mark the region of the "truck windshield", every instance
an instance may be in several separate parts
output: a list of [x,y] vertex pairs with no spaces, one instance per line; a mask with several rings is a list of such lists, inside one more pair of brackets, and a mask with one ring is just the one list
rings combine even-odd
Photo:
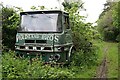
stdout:
[[44,14],[26,14],[21,16],[21,26],[20,31],[31,32],[60,32],[59,26],[60,26],[58,22],[58,14],[57,13],[51,14],[46,14],[42,13]]

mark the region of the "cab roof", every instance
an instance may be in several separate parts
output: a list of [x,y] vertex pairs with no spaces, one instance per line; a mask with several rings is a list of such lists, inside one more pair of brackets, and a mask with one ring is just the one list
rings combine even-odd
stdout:
[[42,10],[38,11],[31,11],[21,12],[20,15],[28,14],[32,14],[39,13],[37,14],[42,13],[62,13],[67,14],[69,13],[64,11],[58,10]]

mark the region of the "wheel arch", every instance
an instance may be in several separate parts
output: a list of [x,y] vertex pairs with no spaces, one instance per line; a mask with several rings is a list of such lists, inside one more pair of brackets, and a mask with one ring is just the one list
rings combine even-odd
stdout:
[[[70,58],[71,56],[72,50],[76,50],[75,49],[74,45],[72,45],[69,50],[68,57]],[[70,59],[69,59],[69,60],[70,60]]]

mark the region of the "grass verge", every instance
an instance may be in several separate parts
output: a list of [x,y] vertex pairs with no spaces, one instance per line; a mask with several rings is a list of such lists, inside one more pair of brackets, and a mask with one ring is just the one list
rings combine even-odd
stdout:
[[107,51],[107,78],[118,78],[118,43],[110,42],[98,41],[94,41],[94,42],[98,47],[99,45],[98,59],[98,68],[99,66],[102,61],[104,57],[104,49],[107,48],[108,48]]
[[110,43],[106,42],[105,41],[105,45],[108,45],[109,49],[108,50],[107,61],[108,59],[108,64],[107,68],[108,66],[108,70],[107,77],[110,78],[117,78],[118,76],[118,44],[117,43],[113,43],[109,42]]

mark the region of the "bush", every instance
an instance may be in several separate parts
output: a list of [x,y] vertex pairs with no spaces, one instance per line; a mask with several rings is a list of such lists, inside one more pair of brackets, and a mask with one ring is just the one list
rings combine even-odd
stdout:
[[14,52],[9,51],[11,52],[8,53],[4,52],[2,59],[2,64],[3,62],[2,69],[2,77],[5,78],[41,78],[45,79],[52,78],[60,79],[67,78],[72,78],[74,77],[74,73],[69,70],[66,68],[62,68],[55,66],[57,67],[52,67],[48,65],[43,65],[43,63],[37,58],[35,58],[33,62],[32,61],[32,65],[31,63],[30,65],[29,58],[23,59],[25,58],[17,58],[14,53]]
[[112,31],[104,31],[104,40],[107,41],[114,41],[115,39],[114,32]]
[[7,50],[11,49],[14,50],[15,40],[16,39],[17,27],[18,26],[20,21],[19,20],[19,16],[14,8],[10,7],[4,7],[3,5],[2,10],[2,43],[4,47],[3,48],[3,49],[7,49]]
[[118,36],[119,32],[117,28],[108,29],[110,28],[105,28],[103,31],[103,36],[105,41],[118,41],[116,40],[120,37]]
[[92,51],[85,52],[81,50],[77,52],[75,52],[72,58],[73,58],[72,61],[71,65],[72,63],[72,65],[81,67],[82,66],[86,66],[90,67],[91,65],[95,65],[97,63],[97,59],[98,55],[97,56],[97,51],[95,51],[96,47],[90,47],[93,49],[89,49]]
[[119,34],[116,39],[119,43],[120,41],[120,34]]
[[[66,8],[64,9],[70,13],[69,15],[71,16],[69,16],[71,24],[70,27],[71,25],[72,33],[73,43],[76,51],[72,57],[72,61],[71,65],[75,67],[76,66],[80,67],[85,66],[89,66],[93,64],[93,66],[96,62],[97,57],[97,53],[96,52],[97,48],[93,46],[93,43],[91,42],[93,38],[94,37],[96,36],[93,36],[97,34],[93,34],[96,32],[98,34],[96,31],[96,30],[92,25],[91,23],[86,23],[82,22],[83,17],[79,15],[79,11],[77,14],[77,10],[74,10],[79,8],[77,7],[76,7],[73,5],[74,3],[70,4],[69,5],[73,6],[72,8],[68,9],[67,6],[68,4],[66,4]],[[64,5],[65,7],[65,4]]]

